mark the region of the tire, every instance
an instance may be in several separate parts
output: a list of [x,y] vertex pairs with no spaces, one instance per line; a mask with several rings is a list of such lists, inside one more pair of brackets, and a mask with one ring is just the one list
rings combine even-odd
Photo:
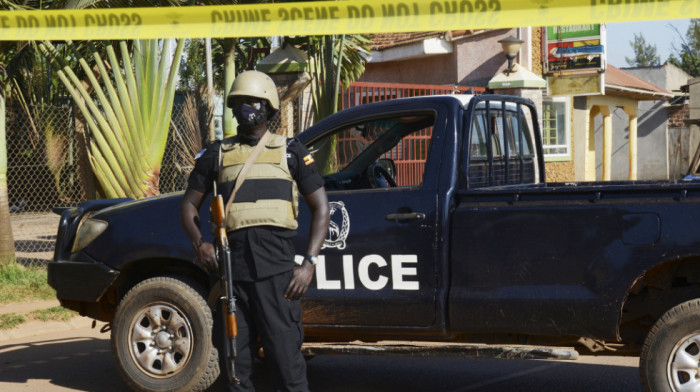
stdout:
[[640,358],[640,370],[641,382],[643,390],[649,392],[677,392],[691,387],[700,388],[700,379],[696,379],[700,366],[700,299],[694,299],[680,304],[665,313],[653,326],[645,339]]
[[219,374],[218,352],[211,344],[212,314],[204,299],[203,290],[198,285],[169,277],[157,277],[143,281],[132,288],[124,297],[118,305],[112,325],[111,343],[112,352],[122,377],[134,391],[203,391],[215,381]]

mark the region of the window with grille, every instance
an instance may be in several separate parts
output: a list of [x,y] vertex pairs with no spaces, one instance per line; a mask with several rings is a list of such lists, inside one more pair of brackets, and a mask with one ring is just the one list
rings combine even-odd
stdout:
[[514,107],[503,110],[501,103],[492,103],[488,111],[483,103],[475,110],[472,122],[469,150],[468,182],[471,189],[498,186],[533,183],[538,183],[537,163],[529,120],[522,111],[519,115]]
[[562,98],[548,98],[543,101],[542,118],[542,130],[543,150],[546,161],[567,160],[571,159],[569,130],[570,128],[570,109],[569,98],[564,97]]

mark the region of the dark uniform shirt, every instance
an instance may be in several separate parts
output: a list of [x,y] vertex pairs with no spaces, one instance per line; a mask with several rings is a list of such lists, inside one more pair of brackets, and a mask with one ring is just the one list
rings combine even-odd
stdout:
[[[295,264],[293,260],[295,253],[292,238],[296,235],[296,231],[272,226],[257,226],[240,229],[228,233],[229,244],[231,248],[234,280],[248,282],[264,278],[291,270]],[[306,148],[295,139],[287,139],[287,162],[290,172],[302,195],[308,195],[323,186],[323,180],[319,173],[313,160],[308,158],[310,154]],[[206,194],[212,191],[214,181],[218,178],[219,152],[220,142],[216,141],[210,144],[197,156],[195,166],[188,180],[188,187]],[[217,184],[217,192],[221,193],[226,204],[235,184],[225,184],[221,186]],[[249,138],[244,135],[238,135],[240,142],[253,146],[257,144],[257,140]]]

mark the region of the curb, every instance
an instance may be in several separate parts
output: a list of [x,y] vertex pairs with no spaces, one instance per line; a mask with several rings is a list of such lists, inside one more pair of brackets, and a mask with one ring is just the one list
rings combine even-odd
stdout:
[[46,334],[61,331],[65,331],[84,328],[91,328],[93,320],[86,317],[77,316],[67,321],[38,321],[36,320],[28,321],[12,329],[0,331],[0,342]]
[[[81,316],[76,316],[67,321],[51,321],[29,320],[11,329],[4,330],[0,330],[0,342],[29,337],[60,331],[65,331],[92,327],[93,319]],[[56,306],[60,306],[59,300],[47,300],[45,301],[34,301],[26,303],[9,303],[0,305],[0,314],[15,313],[21,314],[25,316],[29,313],[35,310],[50,308]],[[95,328],[100,328],[104,323],[98,323]]]

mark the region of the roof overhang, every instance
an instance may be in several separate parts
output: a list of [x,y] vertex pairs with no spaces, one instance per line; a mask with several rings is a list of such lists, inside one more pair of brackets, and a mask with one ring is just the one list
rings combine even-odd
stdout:
[[605,95],[621,96],[627,98],[643,101],[644,100],[663,100],[673,98],[675,94],[658,91],[653,91],[622,86],[612,85],[605,83]]
[[500,89],[526,88],[537,89],[541,89],[547,86],[546,81],[542,78],[523,67],[518,66],[516,71],[507,74],[504,72],[500,72],[493,77],[488,83],[488,88],[493,90]]
[[374,63],[386,62],[411,59],[415,58],[453,53],[454,49],[452,43],[440,38],[430,38],[422,41],[406,45],[381,50],[371,51],[369,62]]
[[307,54],[292,45],[282,45],[256,64],[256,70],[267,73],[305,72],[310,70],[308,56]]

